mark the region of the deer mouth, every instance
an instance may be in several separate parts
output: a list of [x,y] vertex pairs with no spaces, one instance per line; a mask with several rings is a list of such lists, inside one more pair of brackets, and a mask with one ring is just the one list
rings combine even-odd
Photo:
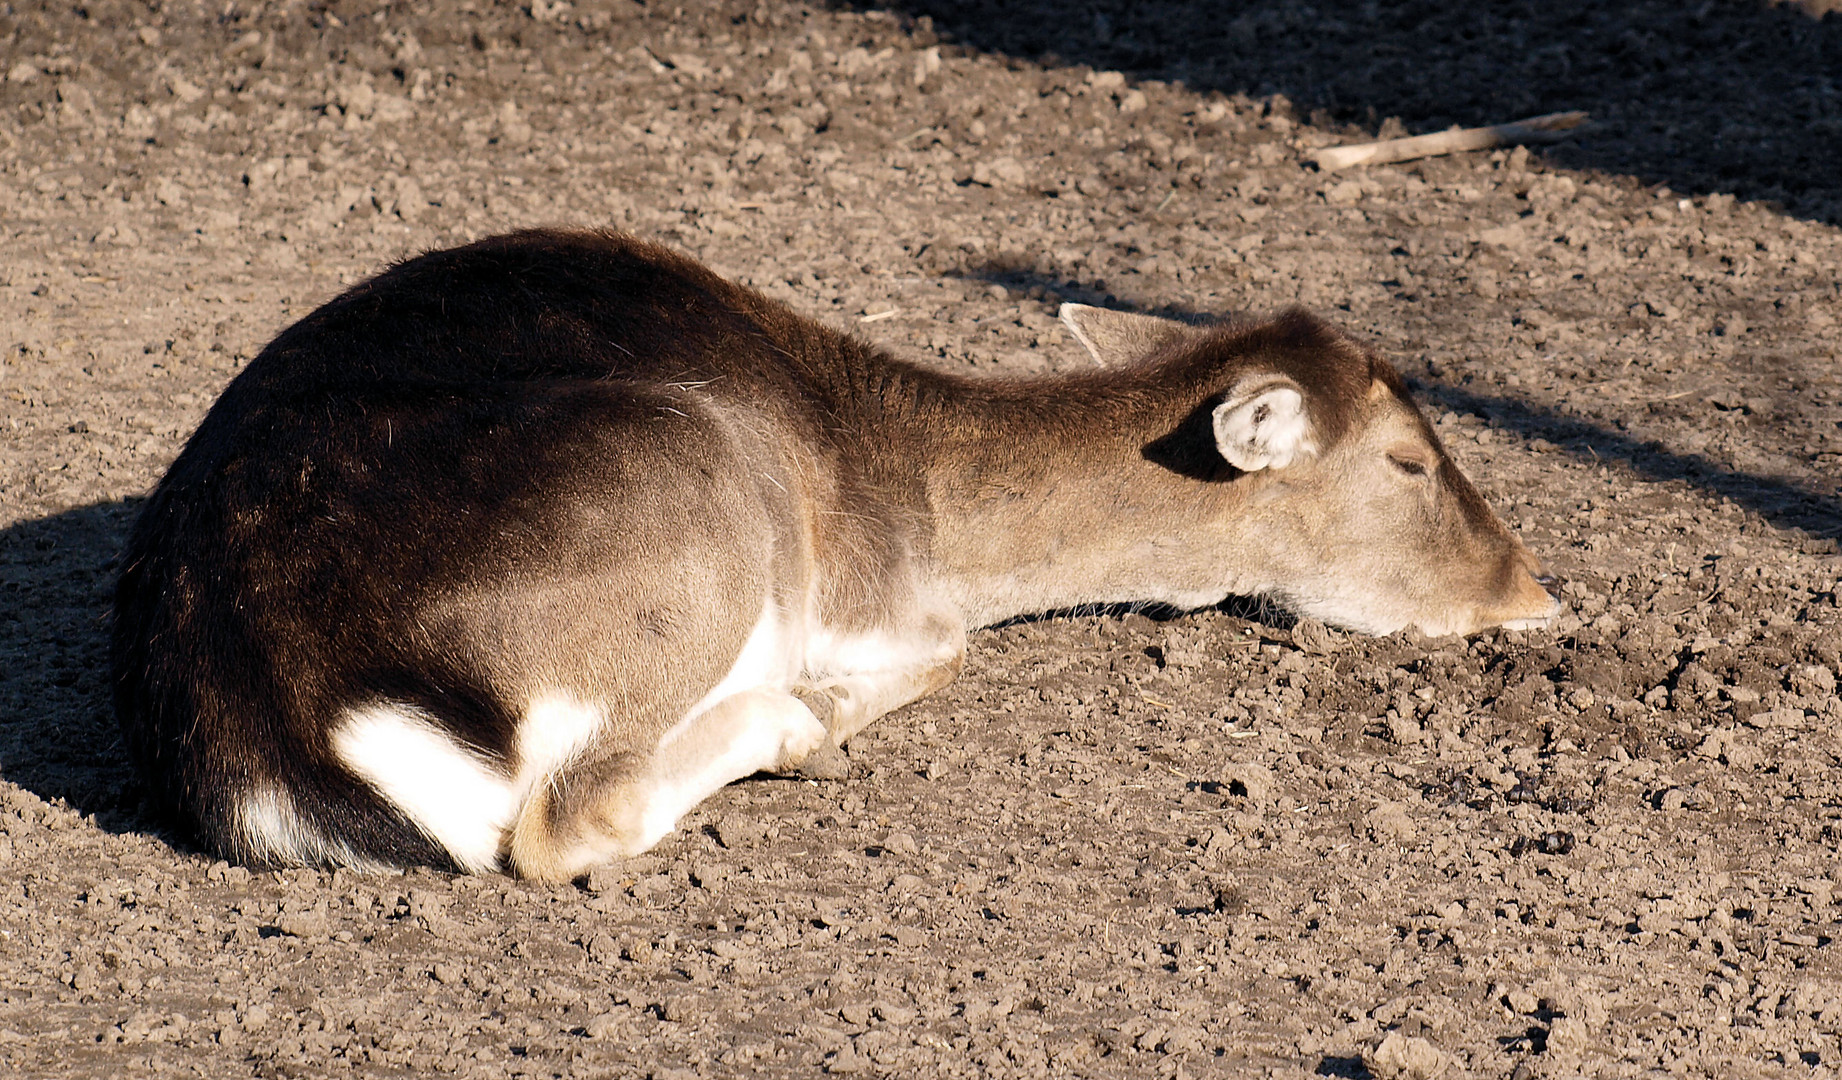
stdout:
[[1507,606],[1486,624],[1513,630],[1529,630],[1543,628],[1560,613],[1563,606],[1556,594],[1559,588],[1559,580],[1550,575],[1530,575],[1521,585],[1515,602]]
[[1559,606],[1556,602],[1555,610],[1548,615],[1536,618],[1523,618],[1505,620],[1495,624],[1503,629],[1520,631],[1541,629],[1550,623],[1559,610]]

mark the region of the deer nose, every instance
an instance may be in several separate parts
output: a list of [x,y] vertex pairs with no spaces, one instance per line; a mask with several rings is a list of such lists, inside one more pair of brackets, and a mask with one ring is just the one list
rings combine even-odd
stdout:
[[1561,590],[1566,580],[1554,574],[1541,574],[1534,577],[1536,581],[1549,595],[1558,599]]

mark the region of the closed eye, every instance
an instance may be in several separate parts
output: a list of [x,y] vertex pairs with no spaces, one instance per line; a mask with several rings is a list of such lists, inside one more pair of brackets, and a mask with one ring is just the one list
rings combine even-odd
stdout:
[[1417,476],[1424,476],[1427,472],[1427,466],[1423,463],[1413,459],[1390,456],[1391,463],[1397,468],[1408,475]]

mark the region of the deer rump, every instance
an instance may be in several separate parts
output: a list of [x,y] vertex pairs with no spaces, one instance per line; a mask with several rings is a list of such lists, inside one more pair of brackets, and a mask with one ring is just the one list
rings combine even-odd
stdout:
[[282,333],[227,388],[146,504],[130,538],[116,600],[113,652],[117,715],[157,803],[221,856],[256,865],[427,865],[558,879],[654,845],[690,807],[726,783],[757,771],[813,767],[869,721],[952,680],[970,627],[1015,614],[1107,599],[1207,604],[1233,591],[1274,593],[1363,629],[1407,622],[1336,583],[1349,566],[1301,572],[1264,547],[1282,547],[1289,485],[1250,485],[1347,443],[1383,387],[1395,420],[1443,484],[1432,531],[1472,538],[1493,600],[1471,603],[1473,623],[1539,617],[1537,600],[1504,607],[1534,565],[1444,457],[1387,366],[1302,314],[1249,330],[1200,333],[1136,316],[1070,322],[1092,351],[1150,358],[1128,369],[1033,381],[977,381],[923,371],[811,322],[664,249],[612,233],[524,232],[414,259],[352,289]]

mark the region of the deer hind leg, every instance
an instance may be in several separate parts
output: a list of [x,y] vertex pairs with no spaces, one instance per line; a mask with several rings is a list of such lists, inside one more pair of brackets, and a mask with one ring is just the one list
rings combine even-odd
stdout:
[[728,696],[671,729],[650,752],[629,752],[584,758],[563,766],[537,785],[522,807],[512,831],[511,856],[515,868],[522,876],[542,880],[567,880],[611,859],[643,853],[672,831],[683,814],[725,785],[758,772],[791,770],[826,742],[827,730],[803,701],[784,691],[760,688]]

